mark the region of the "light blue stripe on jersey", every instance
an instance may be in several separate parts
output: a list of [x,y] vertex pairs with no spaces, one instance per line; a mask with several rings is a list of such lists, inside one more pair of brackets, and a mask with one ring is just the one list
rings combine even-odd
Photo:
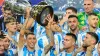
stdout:
[[55,56],[60,52],[60,48],[62,40],[62,35],[59,33],[55,33],[54,36],[55,45],[53,47],[50,51],[49,54],[50,52],[50,56]]
[[[92,52],[92,56],[98,56],[98,52],[96,48],[94,48]],[[77,53],[77,55],[75,56],[86,56],[86,52],[80,51],[82,52]]]
[[9,50],[5,51],[6,56],[14,56],[13,51],[12,50]]
[[46,35],[42,35],[38,37],[40,38],[37,39],[38,43],[37,41],[38,44],[38,47],[43,48],[50,43],[49,42],[49,41]]
[[19,19],[21,19],[21,23],[24,24],[25,21],[24,16],[20,16],[22,17]]
[[25,46],[20,50],[18,52],[18,56],[44,56],[43,50],[41,49],[36,49],[35,47],[35,50],[31,51],[28,50],[26,46]]
[[44,34],[47,34],[45,32],[45,28],[44,27],[40,25],[35,21],[34,26],[34,33],[38,39],[39,37],[40,36]]
[[24,56],[34,56],[35,54],[35,50],[34,50],[31,52],[28,50],[26,46],[24,46],[23,51]]
[[[53,56],[57,55],[59,52],[60,44],[62,40],[62,35],[59,33],[55,33],[54,36],[55,45],[48,53],[48,55]],[[50,41],[49,40],[46,35],[43,35],[39,37],[38,42],[37,42],[39,47],[42,49],[44,49],[44,47],[48,45]]]
[[[17,46],[15,45],[16,44],[11,41],[9,46],[10,50],[12,50],[14,54],[16,54],[17,48]],[[14,39],[14,40],[18,42],[19,38],[19,32],[16,32],[15,35],[14,35],[10,37]],[[8,34],[6,31],[5,34]]]
[[43,45],[43,40],[42,37],[39,41],[38,39],[38,44],[40,48],[41,48],[45,47]]
[[98,28],[96,32],[97,36],[98,34],[99,40],[100,42],[100,28]]

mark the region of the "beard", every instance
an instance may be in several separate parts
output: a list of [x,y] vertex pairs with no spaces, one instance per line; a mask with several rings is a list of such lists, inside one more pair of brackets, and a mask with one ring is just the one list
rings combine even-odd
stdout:
[[85,48],[87,48],[89,45],[85,43],[83,43],[82,47]]
[[71,31],[75,31],[77,28],[78,27],[71,28],[70,26]]
[[84,44],[82,46],[83,48],[87,48],[88,46]]

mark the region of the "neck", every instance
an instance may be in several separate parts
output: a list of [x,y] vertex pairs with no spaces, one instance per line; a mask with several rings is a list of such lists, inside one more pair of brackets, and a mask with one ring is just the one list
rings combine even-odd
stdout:
[[34,51],[34,48],[30,48],[28,45],[27,48],[29,51]]
[[96,27],[94,27],[94,28],[90,26],[89,29],[90,32],[95,32],[96,31]]
[[76,35],[79,30],[78,26],[75,30],[70,30],[70,32]]
[[8,30],[8,35],[11,36],[15,34],[15,33]]
[[87,14],[92,13],[92,11],[88,12],[85,13]]
[[73,52],[74,50],[74,46],[73,46],[70,48],[66,49],[66,52],[69,53]]

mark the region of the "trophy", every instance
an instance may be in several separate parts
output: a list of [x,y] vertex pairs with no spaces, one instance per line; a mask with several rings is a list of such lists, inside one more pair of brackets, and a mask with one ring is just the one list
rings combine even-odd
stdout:
[[[24,3],[20,2],[19,2],[15,0],[11,0],[9,1],[10,0],[6,1],[5,2],[4,4],[5,8],[10,8],[14,14],[20,15],[24,15],[25,13],[25,8],[28,7],[26,6],[31,7],[30,3],[29,2],[25,0],[25,1],[22,2]],[[12,1],[13,1],[13,2],[12,3]]]
[[[48,21],[46,20],[47,15],[50,15],[52,17],[53,16],[53,8],[51,6],[47,5],[48,4],[42,1],[42,2],[40,2],[38,5],[34,5],[34,6],[32,6],[32,8],[31,8],[31,12],[30,12],[31,17],[35,18],[36,21],[38,22],[41,26],[46,26],[48,24]],[[10,1],[5,1],[5,8],[6,8],[8,7],[11,8],[12,11],[15,15],[25,15],[25,8],[28,6],[28,7],[31,7],[31,5],[29,4],[29,2],[26,1],[26,2],[24,0],[17,0],[17,2],[13,3],[10,2]],[[16,1],[16,0],[15,0]],[[23,1],[24,1],[24,2]]]
[[35,18],[35,19],[41,26],[45,26],[49,23],[48,22],[46,19],[47,15],[51,14],[50,15],[52,18],[53,14],[53,8],[45,3],[46,2],[41,2],[37,5],[34,5],[31,10],[31,11],[30,15],[31,13],[31,17]]

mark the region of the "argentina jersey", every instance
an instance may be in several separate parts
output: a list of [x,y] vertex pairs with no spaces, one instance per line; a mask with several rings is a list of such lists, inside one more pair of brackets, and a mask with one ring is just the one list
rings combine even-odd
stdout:
[[[12,50],[15,55],[17,51],[17,47],[16,44],[11,41],[9,46],[10,50]],[[14,32],[16,33],[12,36],[10,37],[17,42],[19,41],[19,32]],[[7,32],[4,34],[9,34]]]
[[69,29],[68,30],[68,26],[67,22],[63,22],[65,23],[61,26],[60,26],[62,30],[62,31],[65,35]]
[[[62,35],[59,33],[55,33],[54,36],[54,40],[55,44],[51,50],[45,55],[48,56],[56,56],[59,52],[59,50],[62,45],[59,45],[63,43],[61,43],[62,39]],[[43,47],[46,47],[49,43],[50,42],[47,36],[43,35],[45,36],[40,37],[38,40],[38,46],[43,49],[45,48]]]
[[42,35],[47,33],[45,33],[45,28],[39,24],[35,21],[34,21],[33,25],[34,29],[33,27],[34,31],[34,33],[37,38],[40,38],[38,37]]
[[[96,48],[94,48],[92,52],[92,56],[98,56],[98,53]],[[86,52],[82,51],[76,54],[78,55],[75,56],[86,56]]]
[[73,56],[76,50],[75,48],[71,53],[67,53],[66,50],[63,51],[58,54],[57,56]]
[[29,51],[25,45],[21,50],[18,51],[18,56],[44,56],[44,54],[42,54],[42,50],[38,49],[40,50],[36,50],[36,49],[32,51]]
[[6,56],[14,56],[14,55],[13,51],[9,49],[10,50],[7,50],[4,52]]
[[61,33],[57,33],[57,31],[54,35],[54,40],[55,44],[52,48],[48,53],[46,56],[57,56],[57,53],[58,55],[60,51],[60,47],[61,49],[63,45],[62,46],[62,41],[63,39]]
[[49,41],[46,35],[42,35],[38,37],[40,38],[37,39],[37,44],[39,48],[42,48],[45,49],[43,48],[49,44]]

